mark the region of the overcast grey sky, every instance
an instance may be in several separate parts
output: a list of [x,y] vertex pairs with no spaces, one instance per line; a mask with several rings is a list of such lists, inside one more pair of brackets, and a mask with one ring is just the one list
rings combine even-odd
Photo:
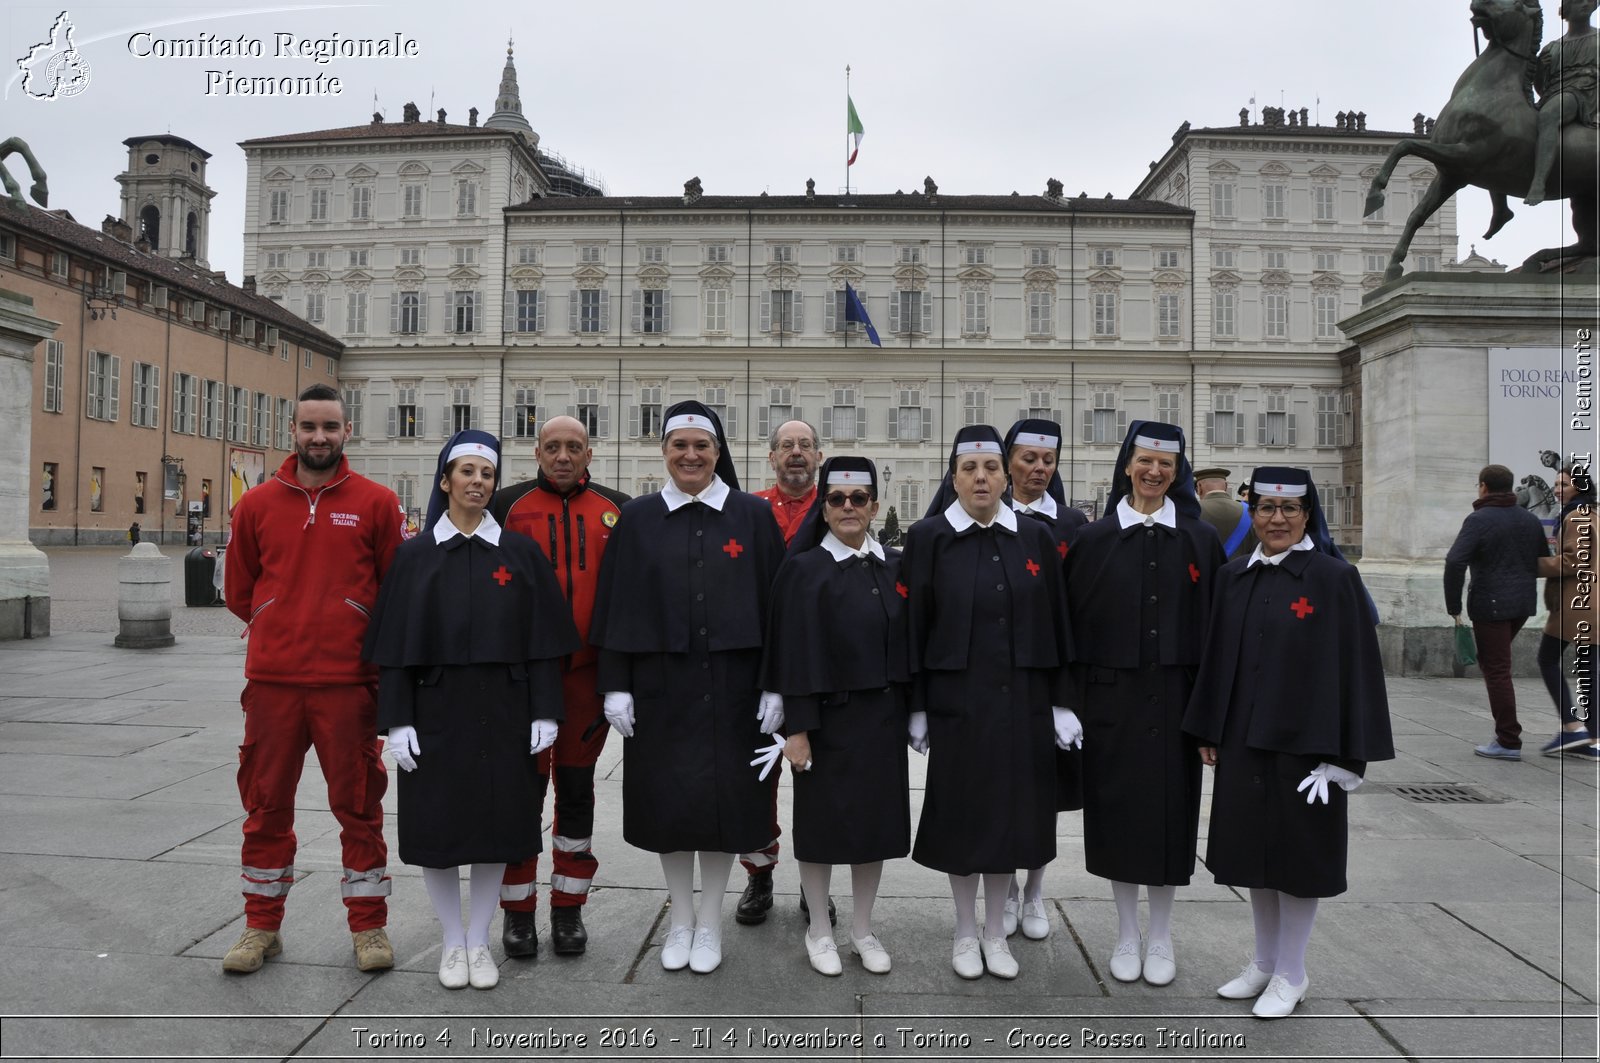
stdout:
[[[242,139],[368,122],[374,105],[397,121],[407,100],[465,123],[469,107],[492,112],[508,34],[514,34],[523,108],[545,147],[602,176],[613,194],[670,195],[698,174],[708,194],[801,193],[808,176],[829,191],[844,183],[845,65],[866,135],[851,184],[869,193],[918,188],[928,174],[948,193],[1039,193],[1053,176],[1072,194],[1128,196],[1183,120],[1198,126],[1234,124],[1246,103],[1308,108],[1328,126],[1340,110],[1366,111],[1369,128],[1409,132],[1413,113],[1437,114],[1474,51],[1467,0],[1148,0],[1144,3],[899,0],[778,4],[767,0],[537,4],[499,0],[451,5],[415,0],[339,5],[71,3],[77,47],[91,67],[89,86],[75,97],[42,102],[24,96],[15,60],[45,38],[62,5],[12,1],[0,15],[7,68],[1,135],[26,138],[51,176],[52,202],[88,225],[120,210],[116,177],[126,164],[126,137],[171,131],[212,152],[211,264],[240,280],[244,181]],[[1478,250],[1513,266],[1539,247],[1571,242],[1565,205],[1522,206],[1502,234],[1484,243],[1489,195],[1471,188],[1458,197],[1459,256]],[[303,38],[405,36],[419,41],[417,57],[313,60],[274,57],[275,33]],[[330,75],[343,81],[342,94],[291,98],[206,95],[210,69],[251,77]],[[243,35],[263,41],[263,57],[137,58],[128,39],[142,29],[160,38]],[[1546,40],[1562,32],[1554,0],[1547,0]]]

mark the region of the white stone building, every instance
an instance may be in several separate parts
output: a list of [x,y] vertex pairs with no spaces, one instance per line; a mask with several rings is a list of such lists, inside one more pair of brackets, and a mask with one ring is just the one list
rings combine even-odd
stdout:
[[[901,522],[920,515],[944,470],[949,437],[958,425],[1044,414],[1069,426],[1061,470],[1072,499],[1102,501],[1127,421],[1152,417],[1184,425],[1195,462],[1245,471],[1259,463],[1306,465],[1328,489],[1329,515],[1342,542],[1359,538],[1359,463],[1350,463],[1359,411],[1338,325],[1377,282],[1411,198],[1433,175],[1419,162],[1401,163],[1383,216],[1361,217],[1369,176],[1402,134],[1367,131],[1363,115],[1323,128],[1269,109],[1265,124],[1181,130],[1129,199],[1066,197],[1055,180],[1033,195],[946,195],[935,188],[889,195],[706,196],[692,180],[681,196],[606,196],[542,152],[519,112],[510,57],[495,116],[482,127],[409,120],[248,141],[246,266],[262,291],[345,341],[341,378],[359,425],[352,458],[416,507],[423,506],[438,446],[457,427],[484,427],[504,435],[511,478],[533,475],[533,435],[544,416],[569,411],[587,422],[595,441],[597,478],[634,494],[661,487],[658,431],[663,407],[692,396],[722,409],[746,488],[768,484],[766,432],[791,415],[817,424],[827,451],[861,453],[879,462]],[[1408,269],[1447,268],[1457,247],[1452,203],[1418,237]],[[860,292],[884,347],[843,326],[842,287]]]

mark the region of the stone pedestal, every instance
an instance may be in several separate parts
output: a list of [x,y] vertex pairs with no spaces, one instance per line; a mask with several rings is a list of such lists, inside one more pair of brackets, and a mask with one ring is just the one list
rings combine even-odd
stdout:
[[50,584],[48,559],[28,539],[30,504],[32,381],[34,353],[41,342],[53,335],[59,323],[36,316],[31,298],[0,288],[0,640],[48,636],[50,629]]
[[[1443,560],[1474,500],[1478,473],[1488,461],[1489,348],[1498,347],[1571,347],[1580,328],[1596,329],[1600,292],[1594,280],[1555,275],[1425,273],[1407,275],[1370,292],[1361,311],[1339,325],[1360,348],[1363,524],[1362,576],[1382,616],[1379,632],[1388,673],[1406,675],[1451,675],[1453,666],[1453,625],[1443,606]],[[1531,619],[1514,649],[1517,675],[1538,675],[1534,660],[1539,625]]]
[[119,597],[118,602],[119,632],[113,642],[119,648],[156,648],[174,645],[175,638],[171,631],[172,601],[172,560],[161,554],[155,543],[141,542],[118,562]]

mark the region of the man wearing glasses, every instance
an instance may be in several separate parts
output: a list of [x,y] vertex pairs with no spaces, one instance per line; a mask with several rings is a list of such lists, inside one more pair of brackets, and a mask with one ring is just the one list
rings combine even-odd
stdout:
[[[789,420],[775,427],[770,440],[769,462],[777,477],[776,485],[752,494],[769,502],[786,544],[792,541],[817,498],[816,476],[823,459],[817,430],[804,420]],[[778,861],[780,828],[777,819],[777,785],[781,773],[771,774],[772,838],[770,845],[761,851],[742,855],[740,862],[750,877],[736,909],[736,920],[743,925],[756,925],[764,922],[772,905],[772,875]]]

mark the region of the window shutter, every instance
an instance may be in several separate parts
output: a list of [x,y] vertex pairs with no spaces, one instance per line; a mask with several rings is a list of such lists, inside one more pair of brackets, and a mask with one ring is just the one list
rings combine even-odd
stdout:
[[933,422],[933,411],[931,407],[925,407],[921,410],[922,428],[922,438],[924,441],[931,440],[932,436]]
[[418,438],[426,438],[427,434],[425,412],[425,407],[419,404],[415,408],[416,430],[414,435]]
[[797,290],[792,293],[791,331],[796,334],[804,332],[804,307],[803,292]]
[[568,405],[566,408],[566,416],[576,418],[577,410],[576,406],[572,405]]
[[[160,367],[151,366],[151,385],[149,389],[150,405],[146,422],[148,426],[156,428],[159,424],[159,402],[161,395],[160,379],[161,371]],[[1294,436],[1293,418],[1291,417],[1290,439],[1292,444]]]
[[1244,445],[1244,440],[1245,428],[1242,414],[1234,414],[1235,436],[1235,445]]
[[764,289],[761,293],[759,331],[763,333],[771,332],[771,292]]
[[791,412],[791,419],[798,420],[804,420],[804,416],[802,408],[797,405],[793,405]]
[[442,414],[441,421],[441,432],[447,438],[454,431],[453,416],[453,408],[448,404],[441,407]]
[[1114,441],[1119,443],[1122,439],[1126,437],[1128,420],[1126,410],[1119,409],[1116,414],[1116,423],[1117,439]]
[[232,315],[231,311],[225,310],[218,311],[216,322],[217,328],[221,331],[227,332],[231,330],[232,319]]
[[172,421],[171,428],[173,432],[182,433],[184,430],[180,413],[182,394],[182,377],[178,374],[174,374],[172,378],[173,391],[172,412]]
[[111,356],[110,361],[110,378],[108,412],[108,421],[118,421],[120,405],[120,364],[121,360],[119,356]]
[[425,333],[428,329],[428,306],[431,297],[425,292],[419,294],[418,305],[417,333]]
[[1085,444],[1094,442],[1093,437],[1093,413],[1092,409],[1087,408],[1082,411],[1082,440]]
[[1206,442],[1211,445],[1215,445],[1217,441],[1215,437],[1215,414],[1208,411],[1205,415],[1205,424]]
[[758,436],[764,440],[770,440],[770,408],[766,405],[762,405],[757,408],[758,423],[757,428]]
[[579,331],[579,309],[581,296],[578,288],[571,288],[569,292],[569,331],[576,335]]
[[832,436],[833,407],[825,405],[822,410],[819,432],[823,440],[831,440]]
[[471,427],[476,428],[481,428],[483,424],[482,407],[475,405],[470,408]]
[[886,422],[886,438],[891,441],[898,441],[898,426],[899,408],[891,405]]
[[516,289],[509,288],[505,289],[502,311],[502,332],[518,331],[518,302]]
[[1298,414],[1286,414],[1287,428],[1287,444],[1292,447],[1297,445],[1298,432],[1297,423]]
[[1059,409],[1052,409],[1052,419],[1059,424],[1063,422],[1062,415],[1063,411]]
[[[631,330],[635,333],[642,333],[642,310],[643,292],[636,288],[631,292]],[[632,434],[636,436],[638,434],[635,430]]]
[[933,301],[928,292],[923,292],[919,301],[921,305],[921,322],[920,331],[927,335],[931,335],[933,331]]
[[641,430],[639,408],[637,405],[629,405],[628,410],[629,425],[628,432],[629,438],[637,438],[641,435]]
[[502,410],[502,424],[500,433],[503,440],[514,437],[517,433],[514,419],[515,407],[505,406]]
[[830,334],[843,330],[844,322],[838,312],[838,306],[843,297],[843,292],[830,292],[824,300],[824,332]]
[[1267,415],[1264,413],[1258,413],[1258,445],[1265,445],[1267,441]]
[[533,295],[535,302],[535,331],[542,334],[546,329],[546,302],[544,290],[538,290]]
[[1017,418],[1019,420],[1027,419],[1029,415],[1029,410],[1025,408],[1019,408]]
[[401,295],[398,291],[391,295],[389,302],[390,306],[390,333],[395,334],[400,333],[400,305]]
[[610,325],[609,290],[605,289],[599,290],[600,309],[600,332],[606,332],[610,331]]
[[534,424],[533,426],[535,438],[537,437],[537,432],[542,426],[546,419],[545,407],[537,404],[534,408]]
[[609,405],[601,405],[598,410],[598,425],[597,438],[606,439],[610,437],[610,409]]
[[730,404],[726,407],[727,413],[725,428],[725,434],[730,440],[738,437],[738,415],[739,411],[737,407]]
[[671,316],[672,300],[670,290],[663,290],[662,295],[661,318],[661,333],[670,333],[671,327]]
[[858,405],[855,409],[856,430],[855,439],[859,441],[867,439],[869,434],[866,419],[866,408]]
[[904,295],[899,291],[890,292],[889,307],[889,331],[894,334],[901,332],[901,303]]

